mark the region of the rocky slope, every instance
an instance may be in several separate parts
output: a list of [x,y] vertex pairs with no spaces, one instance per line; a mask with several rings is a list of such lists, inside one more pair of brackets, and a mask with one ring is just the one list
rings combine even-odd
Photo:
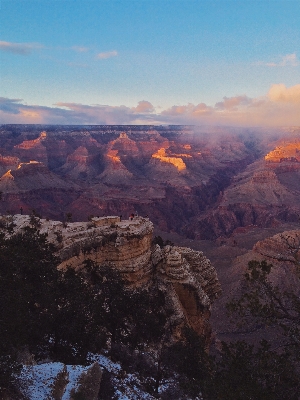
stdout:
[[[218,260],[220,268],[217,268],[219,277],[222,287],[222,296],[215,302],[212,323],[213,329],[219,339],[223,339],[235,340],[238,338],[246,339],[246,334],[250,341],[258,343],[262,338],[276,338],[273,331],[254,329],[249,329],[249,332],[237,330],[235,324],[231,322],[227,315],[226,304],[235,298],[240,296],[243,290],[243,284],[244,276],[249,262],[255,260],[260,262],[264,260],[273,265],[269,278],[274,285],[278,286],[281,290],[300,294],[299,280],[300,254],[300,231],[298,222],[298,228],[291,230],[283,230],[287,226],[283,226],[280,233],[272,234],[272,231],[276,231],[276,228],[260,230],[252,226],[252,232],[248,232],[236,234],[214,252],[219,253]],[[254,238],[259,236],[263,238],[259,240]],[[221,256],[225,261],[222,266]],[[247,239],[243,238],[244,235]],[[236,240],[235,244],[232,243]]]
[[[243,271],[247,265],[249,261],[254,260],[260,261],[265,260],[274,266],[271,272],[270,277],[273,283],[286,288],[294,286],[293,290],[297,290],[299,293],[300,288],[295,287],[295,283],[298,283],[296,277],[296,268],[300,266],[300,231],[298,228],[297,230],[285,231],[281,233],[257,242],[253,247],[253,249],[242,256],[237,257],[232,267]],[[295,279],[289,280],[295,272]],[[286,271],[293,272],[293,274],[288,273]]]

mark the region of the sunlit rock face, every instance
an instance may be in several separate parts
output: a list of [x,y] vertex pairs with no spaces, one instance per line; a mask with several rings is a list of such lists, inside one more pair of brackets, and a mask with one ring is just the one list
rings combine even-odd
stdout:
[[15,146],[15,151],[18,156],[25,161],[35,160],[43,163],[47,165],[48,161],[47,151],[44,144],[48,134],[44,131],[40,133],[39,138],[32,140],[27,140]]
[[[21,205],[28,213],[33,208],[41,214],[56,219],[63,218],[63,213],[72,212],[74,220],[86,220],[89,214],[104,216],[109,214],[128,215],[136,210],[142,215],[147,215],[162,229],[178,231],[193,217],[217,200],[220,191],[227,183],[233,171],[229,160],[231,154],[235,154],[234,163],[244,163],[251,156],[242,143],[229,146],[227,137],[211,145],[205,134],[200,137],[193,132],[193,128],[184,126],[174,127],[124,126],[66,127],[13,126],[10,133],[0,128],[0,146],[4,149],[3,156],[15,157],[16,163],[4,165],[0,174],[14,177],[14,184],[8,183],[3,188],[3,201],[0,206],[4,213],[8,208],[17,213]],[[37,181],[38,185],[33,193],[33,179],[26,179],[24,175],[15,176],[15,171],[20,163],[28,163],[32,161],[42,162],[45,167],[43,177],[41,171]],[[56,180],[61,178],[65,183],[65,188]],[[53,174],[52,187],[49,172]]]
[[296,141],[291,143],[290,142],[277,146],[275,149],[270,152],[265,156],[265,160],[269,162],[279,163],[285,161],[300,162],[300,141]]
[[[153,225],[149,219],[140,217],[124,220],[117,216],[110,216],[101,218],[94,218],[88,223],[80,222],[64,224],[58,221],[52,221],[40,220],[40,233],[47,233],[48,240],[57,246],[57,254],[61,259],[60,269],[71,267],[77,270],[84,269],[84,261],[88,259],[94,261],[99,265],[106,265],[118,270],[132,290],[141,286],[149,286],[154,278],[159,282],[160,287],[166,294],[168,304],[174,311],[174,326],[180,327],[186,321],[196,332],[206,337],[208,343],[210,339],[211,331],[209,320],[212,302],[221,294],[221,288],[214,268],[202,252],[195,251],[185,247],[166,246],[161,248],[157,245],[152,247]],[[16,230],[20,230],[29,223],[29,215],[15,215],[14,220]]]
[[4,156],[0,154],[0,174],[2,175],[12,169],[16,169],[18,166],[20,162],[20,160],[18,157]]
[[152,155],[152,157],[159,160],[164,163],[168,163],[176,167],[178,171],[182,171],[186,169],[186,166],[181,157],[171,157],[167,156],[166,151],[164,148],[162,148]]

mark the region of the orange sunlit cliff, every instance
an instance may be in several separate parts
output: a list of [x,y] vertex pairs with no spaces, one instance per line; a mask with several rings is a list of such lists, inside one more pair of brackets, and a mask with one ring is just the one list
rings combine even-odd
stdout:
[[[162,148],[152,155],[152,159],[153,158],[159,159],[162,163],[163,162],[169,163],[175,166],[178,170],[179,171],[185,170],[186,168],[186,166],[181,157],[168,157],[166,154],[165,148]],[[183,156],[187,156],[188,158],[188,154]]]
[[283,143],[282,145],[278,146],[272,151],[268,153],[265,157],[266,162],[267,161],[276,162],[278,163],[282,161],[295,161],[300,162],[300,142],[295,142],[291,143]]
[[27,140],[15,146],[16,148],[23,149],[29,149],[36,146],[37,145],[39,145],[41,141],[45,140],[47,136],[47,134],[44,130],[43,132],[41,132],[38,138],[33,140]]

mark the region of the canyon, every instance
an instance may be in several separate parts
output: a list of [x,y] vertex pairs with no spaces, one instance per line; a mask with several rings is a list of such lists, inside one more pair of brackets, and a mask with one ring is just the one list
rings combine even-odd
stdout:
[[[131,214],[140,215],[154,224],[154,235],[160,235],[174,243],[178,248],[185,247],[204,252],[216,270],[223,290],[223,296],[215,301],[212,319],[213,329],[222,333],[222,324],[226,322],[225,302],[230,298],[232,286],[239,283],[249,258],[236,266],[236,257],[241,257],[252,250],[256,243],[283,232],[299,229],[300,201],[300,127],[263,129],[183,126],[65,126],[41,125],[0,125],[0,189],[1,193],[0,212],[7,215],[19,214],[21,209],[24,214],[30,214],[33,210],[42,217],[63,222],[71,213],[74,223],[84,222],[88,224],[88,219],[115,215],[127,220]],[[175,251],[188,261],[188,257],[180,251]]]
[[276,224],[278,220],[287,222],[294,219],[299,209],[300,133],[297,129],[266,132],[233,128],[200,128],[189,126],[72,126],[0,125],[0,190],[2,194],[0,212],[18,213],[21,207],[28,215],[33,209],[42,216],[62,220],[66,213],[72,213],[73,221],[87,221],[88,216],[122,215],[127,217],[132,213],[148,216],[160,230],[174,232],[193,239],[215,239],[223,235],[231,235],[235,228],[252,225],[266,227]]
[[[272,262],[271,283],[299,294],[298,282],[295,278],[300,257],[300,128],[256,129],[180,126],[90,126],[2,125],[0,131],[0,222],[2,227],[13,225],[16,232],[36,221],[38,228],[56,248],[56,254],[60,259],[59,269],[65,271],[68,267],[84,273],[86,259],[93,261],[98,265],[108,266],[118,271],[132,290],[148,287],[155,279],[164,295],[173,316],[171,321],[173,337],[180,338],[182,326],[187,325],[204,338],[206,351],[214,341],[217,349],[221,340],[229,341],[245,339],[254,344],[264,337],[277,344],[276,332],[254,326],[242,332],[231,324],[226,311],[226,303],[242,293],[244,276],[249,260]],[[77,386],[67,385],[67,378],[73,374],[68,365],[60,364],[55,378],[62,394],[70,390],[76,391]],[[95,365],[99,382],[107,361],[103,365],[99,360]],[[158,234],[170,243],[159,246],[152,239]],[[26,374],[38,370],[39,366],[29,366]],[[24,391],[32,390],[26,383]]]

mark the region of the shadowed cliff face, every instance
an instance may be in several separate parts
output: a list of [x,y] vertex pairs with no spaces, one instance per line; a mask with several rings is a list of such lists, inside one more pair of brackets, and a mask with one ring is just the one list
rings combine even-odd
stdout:
[[[190,238],[211,239],[231,234],[236,228],[251,225],[271,227],[279,221],[289,221],[296,217],[299,207],[300,168],[299,155],[299,139],[288,140],[289,135],[299,136],[299,132],[278,131],[265,133],[225,128],[208,129],[183,126],[53,126],[4,125],[0,127],[0,189],[3,193],[0,211],[16,213],[22,207],[24,212],[30,213],[32,209],[49,218],[63,219],[65,214],[71,212],[74,221],[86,221],[89,215],[101,216],[114,214],[127,217],[132,213],[150,217],[154,224],[162,230],[182,234]],[[278,140],[284,134],[285,140]]]

